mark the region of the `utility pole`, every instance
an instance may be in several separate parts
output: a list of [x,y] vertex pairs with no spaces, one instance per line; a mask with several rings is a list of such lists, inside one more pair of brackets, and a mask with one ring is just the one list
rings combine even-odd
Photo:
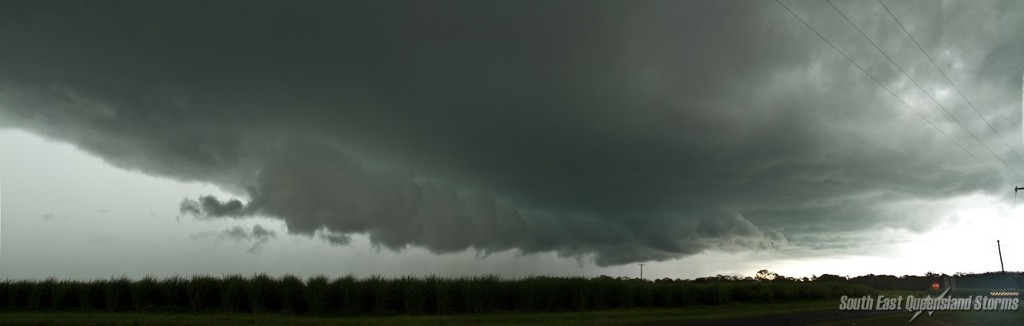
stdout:
[[1016,205],[1016,200],[1017,196],[1016,195],[1018,191],[1023,190],[1024,190],[1024,187],[1014,187],[1014,208]]
[[643,279],[643,268],[644,264],[643,263],[639,263],[640,269],[640,279]]
[[1003,266],[1003,261],[1001,253],[1001,249],[1000,240],[997,240],[997,249],[999,253],[1000,262],[1001,270],[1002,273],[1005,273],[1004,264]]

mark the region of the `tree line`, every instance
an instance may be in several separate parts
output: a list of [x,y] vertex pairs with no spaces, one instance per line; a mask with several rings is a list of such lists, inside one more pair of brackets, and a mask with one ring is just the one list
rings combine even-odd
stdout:
[[733,302],[759,302],[834,299],[843,295],[856,296],[873,294],[876,290],[863,285],[848,283],[768,281],[740,282],[724,282],[661,280],[651,281],[627,278],[597,277],[532,277],[513,279],[491,276],[448,278],[443,277],[357,278],[350,276],[333,279],[323,276],[304,279],[294,276],[274,277],[258,274],[250,277],[236,276],[217,277],[207,276],[132,279],[122,278],[86,281],[70,280],[0,281],[0,311],[98,311],[121,312],[207,312],[341,315],[384,314],[458,314],[496,312],[579,311],[644,307],[678,307],[696,305],[718,305]]

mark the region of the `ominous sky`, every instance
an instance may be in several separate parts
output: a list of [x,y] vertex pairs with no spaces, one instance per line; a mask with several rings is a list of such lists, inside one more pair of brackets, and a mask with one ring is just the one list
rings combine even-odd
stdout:
[[[193,233],[181,242],[246,242],[233,254],[273,258],[260,253],[286,238],[319,240],[316,252],[342,252],[366,244],[371,255],[414,253],[416,257],[451,257],[488,262],[489,255],[540,256],[603,268],[642,262],[671,262],[708,254],[775,257],[780,267],[790,258],[845,256],[881,244],[938,241],[938,233],[970,226],[993,230],[1015,223],[1012,187],[1024,181],[1024,136],[1021,131],[1024,2],[1008,1],[852,1],[770,1],[2,1],[0,11],[0,128],[15,129],[69,145],[118,169],[196,187],[193,194],[146,197],[175,207],[169,217],[139,216],[124,232],[158,226],[137,221],[153,218],[164,223],[221,223],[222,228]],[[10,132],[0,161],[35,155],[37,140]],[[8,163],[3,178],[16,179],[14,165],[45,172],[46,165]],[[60,207],[62,198],[42,194],[21,199]],[[46,221],[60,221],[60,213],[26,211]],[[951,271],[984,270],[989,266],[953,266]],[[972,234],[993,243],[995,230]],[[111,198],[102,207],[128,205]],[[3,193],[17,192],[8,180]]]

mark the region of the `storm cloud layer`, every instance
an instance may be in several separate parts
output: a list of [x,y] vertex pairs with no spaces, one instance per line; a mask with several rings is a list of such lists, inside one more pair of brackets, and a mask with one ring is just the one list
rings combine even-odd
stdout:
[[[24,129],[71,143],[119,167],[170,178],[215,183],[242,199],[217,198],[200,194],[181,203],[181,212],[201,219],[267,216],[284,220],[289,233],[321,237],[334,245],[345,245],[350,234],[367,234],[374,244],[397,250],[416,245],[440,254],[471,249],[481,251],[555,252],[566,257],[592,257],[599,266],[677,258],[707,250],[772,250],[793,246],[824,248],[841,234],[887,228],[926,230],[923,214],[893,209],[908,201],[935,201],[978,193],[1003,194],[1023,164],[973,113],[877,3],[835,2],[884,50],[930,92],[959,119],[1012,166],[1004,166],[941,112],[825,3],[785,2],[832,42],[982,160],[975,161],[885,91],[774,2],[690,1],[571,2],[375,1],[371,2],[269,1],[108,1],[93,4],[59,1],[5,1],[0,10],[0,126]],[[888,4],[928,52],[1002,134],[1013,140],[1019,132],[1022,8],[1019,2],[901,3]]]

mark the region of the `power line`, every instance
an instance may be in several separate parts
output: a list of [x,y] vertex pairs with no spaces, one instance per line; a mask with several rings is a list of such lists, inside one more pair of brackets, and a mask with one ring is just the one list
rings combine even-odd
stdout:
[[[859,34],[865,38],[869,44],[870,42],[872,46],[888,59],[889,59],[889,63],[893,64],[900,73],[912,82],[914,86],[918,87],[930,100],[931,98],[934,104],[944,113],[958,125],[965,130],[983,147],[1003,165],[1007,167],[1007,169],[1016,174],[1019,179],[1024,177],[1019,173],[1004,160],[995,153],[987,144],[983,141],[970,129],[953,116],[947,109],[940,104],[938,99],[937,99],[930,93],[919,83],[915,80],[900,67],[891,56],[884,51],[878,44],[873,41],[855,24],[851,21],[849,16],[837,7],[835,3],[831,2],[831,0],[827,0],[828,4],[829,5],[843,16],[843,19],[846,19],[846,23],[850,24]],[[984,118],[981,119],[984,120]]]
[[779,0],[775,0],[777,3],[825,42],[838,52],[853,65],[878,84],[885,90],[913,112],[952,142],[959,148],[969,155],[1009,185],[1013,185],[1010,181],[984,162],[945,132],[939,128],[930,120],[910,105],[862,67],[831,42]]
[[944,106],[927,91],[883,50],[854,23],[849,18],[844,12],[834,5],[831,0],[827,0],[827,3],[835,10],[879,52],[891,63],[934,103],[951,119],[962,128],[974,139],[979,143],[990,153],[998,159],[1007,169],[1013,173],[1020,179],[1024,179],[1024,176],[1022,176],[1007,163],[984,142],[958,119],[951,114]]
[[888,7],[880,0],[878,0],[885,10],[913,42],[945,79],[964,100],[969,106],[986,124],[1011,151],[1024,163],[1024,156],[1023,156],[1011,146],[1008,143],[1005,139],[981,113],[948,76],[942,69],[924,49],[919,43],[909,32]]

